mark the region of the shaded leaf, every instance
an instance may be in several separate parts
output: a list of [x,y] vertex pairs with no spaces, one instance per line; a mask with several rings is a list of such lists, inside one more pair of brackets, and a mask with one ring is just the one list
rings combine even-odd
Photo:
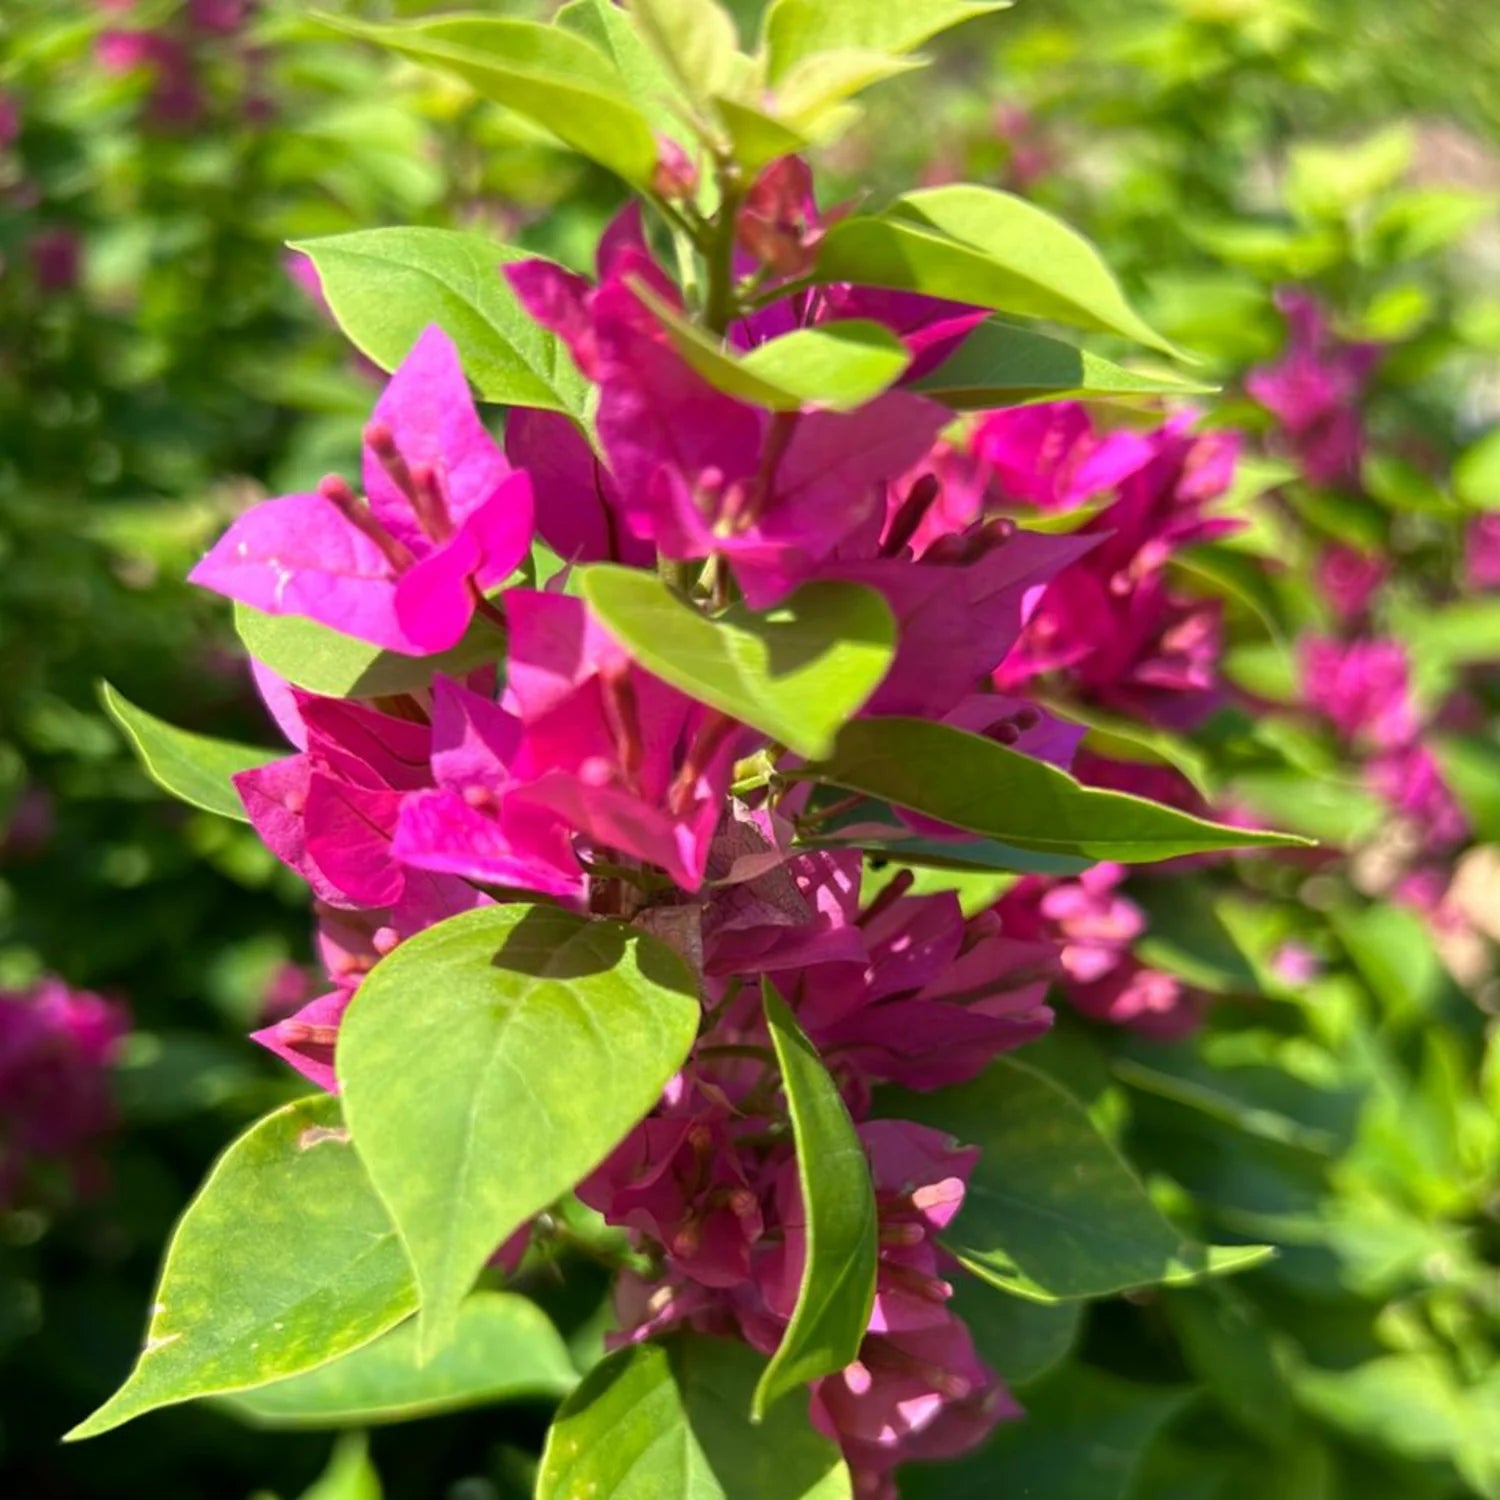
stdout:
[[1138,1384],[1086,1367],[1063,1369],[1027,1392],[1025,1419],[1002,1425],[992,1440],[976,1454],[957,1463],[912,1469],[901,1485],[904,1500],[994,1500],[1035,1496],[1058,1500],[1126,1500],[1152,1441],[1191,1398],[1191,1392],[1180,1387]]
[[945,725],[913,718],[883,717],[857,720],[843,728],[832,756],[807,767],[811,776],[931,816],[960,829],[1022,848],[1137,863],[1215,849],[1288,846],[1306,842],[1294,836],[1222,826],[1128,794],[1085,787],[1056,767],[1021,754],[994,741]]
[[1065,342],[996,320],[978,327],[946,362],[913,383],[911,388],[958,410],[981,410],[1058,400],[1165,395],[1178,396],[1211,392],[1213,387],[1168,376],[1139,374]]
[[1201,1276],[1243,1270],[1267,1257],[1267,1247],[1234,1247],[1206,1250],[1189,1243],[1162,1217],[1123,1158],[1098,1131],[1081,1105],[1050,1079],[1023,1064],[1002,1058],[973,1082],[935,1096],[897,1095],[885,1105],[893,1115],[930,1125],[982,1150],[959,1213],[944,1237],[948,1247],[968,1269],[1004,1290],[1045,1302],[1104,1296],[1137,1286],[1191,1282]]
[[947,1307],[968,1327],[980,1356],[1011,1386],[1024,1386],[1038,1379],[1066,1358],[1076,1343],[1084,1311],[1083,1302],[1045,1304],[1007,1294],[979,1277],[967,1275],[953,1278],[953,1297]]

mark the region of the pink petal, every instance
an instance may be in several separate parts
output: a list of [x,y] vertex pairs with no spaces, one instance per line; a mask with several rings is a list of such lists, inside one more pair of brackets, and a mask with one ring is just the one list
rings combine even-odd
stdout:
[[376,544],[348,523],[337,508],[318,494],[298,494],[265,501],[240,517],[188,576],[192,582],[272,614],[303,616],[385,649],[410,650],[411,643],[397,623],[394,605],[395,570]]
[[334,1069],[334,1045],[324,1038],[330,1029],[335,1032],[353,995],[353,991],[341,989],[312,999],[292,1016],[271,1026],[251,1033],[251,1038],[270,1051],[326,1092],[335,1094],[339,1091]]
[[[430,463],[446,483],[452,524],[459,527],[480,506],[492,498],[511,471],[502,452],[480,422],[454,344],[436,325],[427,326],[390,380],[372,415],[389,428],[408,467]],[[420,557],[433,544],[418,525],[409,501],[367,446],[363,466],[364,485],[376,518]]]

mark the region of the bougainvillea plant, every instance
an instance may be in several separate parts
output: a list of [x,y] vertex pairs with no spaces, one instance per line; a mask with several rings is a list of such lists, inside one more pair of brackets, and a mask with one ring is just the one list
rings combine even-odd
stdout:
[[[1258,1263],[1265,1245],[1201,1246],[1172,1224],[1078,1102],[1024,1057],[1051,1024],[1051,983],[1085,1013],[1170,1033],[1191,1022],[1193,1000],[1130,957],[1141,915],[1116,889],[1124,866],[1298,841],[1211,818],[1187,789],[1078,746],[1101,713],[1183,728],[1213,703],[1218,611],[1174,588],[1165,566],[1179,549],[1222,534],[1237,445],[1174,403],[1197,391],[1084,239],[1018,197],[964,184],[912,192],[885,206],[820,203],[805,153],[845,127],[862,89],[914,66],[913,49],[988,4],[774,1],[753,56],[709,0],[572,0],[551,24],[463,16],[346,30],[463,80],[616,174],[633,195],[602,236],[591,276],[459,231],[380,229],[304,243],[331,312],[361,352],[392,373],[364,428],[361,469],[246,510],[194,570],[194,581],[232,600],[258,684],[291,754],[204,741],[109,696],[156,778],[200,807],[245,820],[311,890],[328,990],[256,1036],[320,1090],[266,1117],[227,1150],[177,1228],[137,1368],[76,1438],[189,1398],[218,1397],[271,1420],[384,1418],[514,1391],[563,1394],[555,1336],[505,1281],[520,1265],[583,1241],[615,1268],[612,1349],[565,1399],[540,1462],[537,1495],[892,1496],[899,1464],[959,1456],[1023,1413],[953,1308],[959,1288],[1005,1309],[1199,1280]],[[1149,352],[1145,369],[1086,352],[1033,322],[1099,333]],[[1157,402],[1153,424],[1094,425],[1081,402]]]

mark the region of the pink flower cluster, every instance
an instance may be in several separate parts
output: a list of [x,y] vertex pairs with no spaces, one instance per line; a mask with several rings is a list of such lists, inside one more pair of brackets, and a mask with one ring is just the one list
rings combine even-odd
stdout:
[[[852,412],[767,412],[716,389],[682,357],[659,313],[683,302],[629,211],[603,237],[596,282],[539,261],[504,268],[524,307],[559,336],[597,389],[596,448],[566,416],[527,410],[509,412],[502,447],[478,420],[453,345],[429,327],[389,383],[366,428],[359,490],[340,476],[245,512],[192,573],[197,582],[266,612],[304,617],[384,649],[425,658],[488,631],[503,662],[370,702],[317,697],[256,666],[258,685],[296,753],[235,780],[262,840],[312,888],[330,988],[256,1036],[320,1086],[334,1090],[339,1020],[364,974],[405,938],[472,906],[528,895],[635,922],[677,947],[700,976],[705,1015],[696,1049],[657,1107],[579,1191],[612,1222],[627,1227],[656,1272],[619,1289],[625,1338],[687,1321],[773,1350],[787,1325],[801,1267],[803,1223],[793,1154],[760,998],[763,978],[777,985],[843,1092],[868,1151],[882,1209],[880,1295],[859,1361],[814,1390],[815,1420],[842,1442],[868,1495],[889,1495],[896,1462],[963,1450],[1015,1409],[952,1312],[935,1234],[958,1209],[975,1154],[912,1124],[869,1118],[877,1083],[924,1091],[975,1077],[993,1057],[1044,1032],[1061,939],[999,908],[966,918],[953,895],[912,895],[908,873],[866,896],[859,852],[801,840],[830,815],[805,787],[730,793],[736,764],[768,748],[767,738],[665,683],[637,663],[570,588],[574,565],[607,562],[647,568],[664,558],[709,596],[767,608],[810,579],[861,582],[887,599],[899,627],[896,657],[862,713],[925,715],[1066,765],[1079,734],[993,684],[1052,579],[1104,545],[1105,537],[1030,534],[963,489],[963,461],[941,438],[947,411],[901,387]],[[872,318],[899,334],[913,354],[908,381],[942,358],[985,316],[975,308],[887,291],[841,285],[782,296],[725,330],[734,349],[830,318]],[[824,227],[802,163],[776,162],[747,193],[738,226],[740,273],[766,286],[799,273]],[[1157,486],[1176,491],[1199,462],[1197,441],[1173,426]],[[958,832],[909,815],[928,837]]]
[[1189,728],[1217,704],[1217,665],[1222,639],[1222,605],[1185,594],[1168,578],[1167,564],[1186,548],[1224,536],[1240,524],[1210,510],[1232,483],[1240,445],[1235,433],[1195,431],[1191,414],[1179,414],[1154,431],[1099,434],[1081,405],[1060,403],[991,414],[978,426],[972,446],[1000,499],[1014,508],[1063,514],[1108,499],[1071,534],[1090,548],[1052,581],[995,681],[1004,692],[1021,690],[1043,678],[1059,676],[1077,699],[1151,723]]
[[1381,356],[1383,346],[1369,342],[1347,342],[1333,336],[1321,304],[1306,291],[1289,287],[1278,294],[1277,303],[1287,321],[1289,337],[1286,351],[1277,363],[1252,371],[1246,382],[1248,393],[1277,419],[1279,438],[1311,484],[1322,486],[1357,486],[1364,449],[1362,399],[1369,380]]
[[[163,130],[188,130],[201,123],[209,105],[202,77],[205,60],[233,46],[233,54],[244,64],[247,76],[246,113],[252,117],[263,114],[267,105],[259,91],[260,55],[239,41],[255,10],[255,0],[190,0],[168,24],[145,26],[107,26],[99,33],[94,53],[104,70],[117,74],[145,74],[149,80],[145,111],[146,121]],[[98,9],[126,19],[135,8],[135,0],[98,0]]]
[[0,991],[0,1211],[37,1199],[51,1200],[61,1192],[84,1196],[102,1185],[103,1168],[96,1151],[115,1120],[108,1071],[130,1022],[124,1008],[92,993],[70,989],[62,980],[47,978],[25,992]]
[[1424,722],[1412,694],[1408,656],[1399,642],[1386,639],[1336,640],[1312,636],[1300,644],[1302,693],[1308,706],[1326,717],[1347,747],[1363,760],[1366,784],[1398,815],[1420,829],[1427,857],[1450,854],[1469,832],[1468,821],[1448,787],[1432,750],[1422,742]]
[[1026,877],[1003,897],[998,908],[1013,931],[1060,943],[1061,989],[1072,1007],[1087,1017],[1169,1041],[1193,1031],[1201,1016],[1206,998],[1175,976],[1143,964],[1130,950],[1148,927],[1145,911],[1119,889],[1127,871],[1115,863],[1100,863],[1070,881]]

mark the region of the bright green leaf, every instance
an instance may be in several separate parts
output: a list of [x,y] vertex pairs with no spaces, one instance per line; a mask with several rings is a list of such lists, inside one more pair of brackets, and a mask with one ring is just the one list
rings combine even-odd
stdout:
[[416,1320],[410,1320],[363,1348],[309,1372],[228,1400],[233,1411],[257,1425],[272,1427],[327,1427],[401,1421],[480,1405],[527,1398],[561,1398],[578,1383],[566,1346],[546,1315],[524,1296],[494,1291],[477,1291],[466,1299],[460,1309],[454,1337],[424,1366],[418,1359]]
[[796,330],[762,344],[742,356],[740,366],[771,386],[787,393],[798,403],[847,412],[867,403],[894,385],[911,363],[911,354],[900,338],[882,325],[864,320],[841,320]]
[[968,411],[1063,400],[1165,395],[1178,396],[1211,392],[1213,387],[1168,376],[1138,374],[1060,340],[1003,322],[991,321],[974,330],[951,357],[910,387],[957,410]]
[[1410,167],[1417,146],[1410,124],[1401,120],[1353,143],[1304,142],[1293,144],[1288,153],[1285,194],[1289,208],[1300,217],[1313,219],[1340,218],[1397,182]]
[[308,255],[317,268],[328,303],[341,328],[361,351],[387,371],[397,368],[427,325],[438,324],[456,344],[466,374],[484,400],[578,414],[583,408],[587,386],[558,339],[526,315],[501,272],[501,265],[532,257],[477,234],[426,227],[392,227],[355,232],[295,243],[292,247]]
[[337,1065],[349,1125],[373,1181],[398,1226],[422,1292],[422,1353],[432,1353],[451,1331],[461,1303],[488,1255],[523,1222],[574,1186],[645,1115],[686,1055],[696,1033],[700,1010],[692,980],[680,959],[658,940],[616,922],[595,922],[551,906],[503,905],[465,913],[409,939],[377,964],[362,984],[341,1025]]
[[738,48],[738,37],[733,18],[714,0],[626,0],[627,8],[642,36],[684,94],[703,105],[720,93],[734,95],[750,65]]
[[132,704],[107,682],[99,683],[99,694],[105,710],[124,734],[150,780],[188,804],[238,821],[248,821],[242,804],[231,782],[231,776],[277,759],[278,752],[217,739],[177,728]]
[[570,0],[557,12],[554,23],[585,38],[612,62],[632,102],[640,109],[657,132],[675,135],[680,129],[681,111],[677,104],[679,91],[626,12],[612,0]]
[[849,48],[817,53],[801,59],[778,81],[775,91],[777,117],[798,129],[822,134],[833,112],[853,95],[874,84],[921,67],[920,61],[875,50]]
[[168,1249],[142,1354],[128,1380],[107,1403],[67,1435],[71,1440],[95,1436],[154,1409],[199,1397],[249,1390],[318,1367],[368,1343],[414,1311],[417,1294],[399,1240],[341,1124],[337,1100],[319,1096],[284,1107],[254,1125],[225,1151],[185,1212]]
[[1041,318],[1114,333],[1178,357],[1180,352],[1149,327],[1130,307],[1118,284],[1090,242],[1060,220],[1018,197],[985,187],[960,185],[921,190],[901,197],[880,215],[849,218],[833,226],[820,244],[816,272],[820,281],[847,281],[926,293],[1025,317]]
[[1285,846],[1305,842],[1292,836],[1246,830],[1215,824],[1130,795],[1084,787],[1061,769],[1018,753],[994,741],[942,724],[911,718],[891,717],[855,720],[843,728],[832,756],[807,768],[817,779],[885,800],[971,832],[1021,848],[1137,863],[1216,849]]
[[504,652],[505,639],[489,621],[479,618],[457,645],[438,655],[413,657],[381,649],[300,617],[270,615],[238,602],[234,607],[235,627],[248,653],[291,683],[321,695],[335,697],[380,697],[429,687],[435,672],[460,677],[477,667],[497,661]]
[[547,1438],[535,1500],[765,1500],[851,1500],[850,1476],[836,1446],[812,1429],[804,1399],[778,1401],[759,1425],[751,1425],[748,1408],[764,1366],[758,1355],[740,1342],[687,1335],[621,1349],[596,1368],[564,1405]]
[[1453,485],[1456,496],[1471,509],[1486,511],[1500,511],[1500,426],[1497,426],[1464,450],[1455,463],[1453,471]]
[[791,124],[778,118],[767,110],[745,101],[719,96],[714,101],[714,107],[728,137],[732,153],[745,175],[752,176],[768,163],[779,157],[804,151],[811,143],[811,138]]
[[575,30],[498,16],[455,16],[381,25],[324,16],[328,24],[420,63],[458,76],[482,95],[543,127],[575,150],[610,169],[636,188],[649,188],[658,154],[649,122],[630,99],[626,85],[611,60]]
[[637,287],[684,360],[710,384],[732,396],[772,411],[798,411],[808,404],[842,412],[862,406],[893,385],[910,365],[911,357],[904,343],[886,327],[866,320],[836,321],[782,335],[744,354],[735,353],[643,288]]
[[971,1272],[1010,1292],[1046,1303],[1104,1296],[1137,1286],[1184,1283],[1253,1266],[1271,1253],[1261,1246],[1206,1250],[1187,1242],[1159,1213],[1133,1172],[1075,1099],[1041,1073],[1011,1059],[1000,1059],[974,1082],[935,1095],[899,1095],[887,1105],[894,1115],[930,1125],[982,1150],[960,1212],[944,1236],[946,1245]]
[[583,571],[583,594],[600,622],[643,667],[689,695],[773,737],[802,755],[825,754],[842,724],[859,709],[879,685],[893,654],[895,629],[888,607],[877,593],[861,586],[829,581],[808,583],[772,610],[757,615],[737,604],[712,619],[695,612],[650,573],[598,564]]
[[1012,0],[900,0],[773,0],[763,19],[763,40],[769,63],[768,74],[772,84],[780,83],[797,64],[816,55],[853,49],[897,55],[914,50],[936,34],[972,18],[1007,8]]
[[866,1155],[838,1090],[817,1053],[768,979],[761,983],[769,1032],[778,1060],[791,1117],[805,1224],[805,1256],[795,1309],[780,1344],[757,1385],[752,1413],[758,1422],[777,1398],[808,1382],[843,1369],[857,1358],[874,1304],[877,1261],[877,1213]]

